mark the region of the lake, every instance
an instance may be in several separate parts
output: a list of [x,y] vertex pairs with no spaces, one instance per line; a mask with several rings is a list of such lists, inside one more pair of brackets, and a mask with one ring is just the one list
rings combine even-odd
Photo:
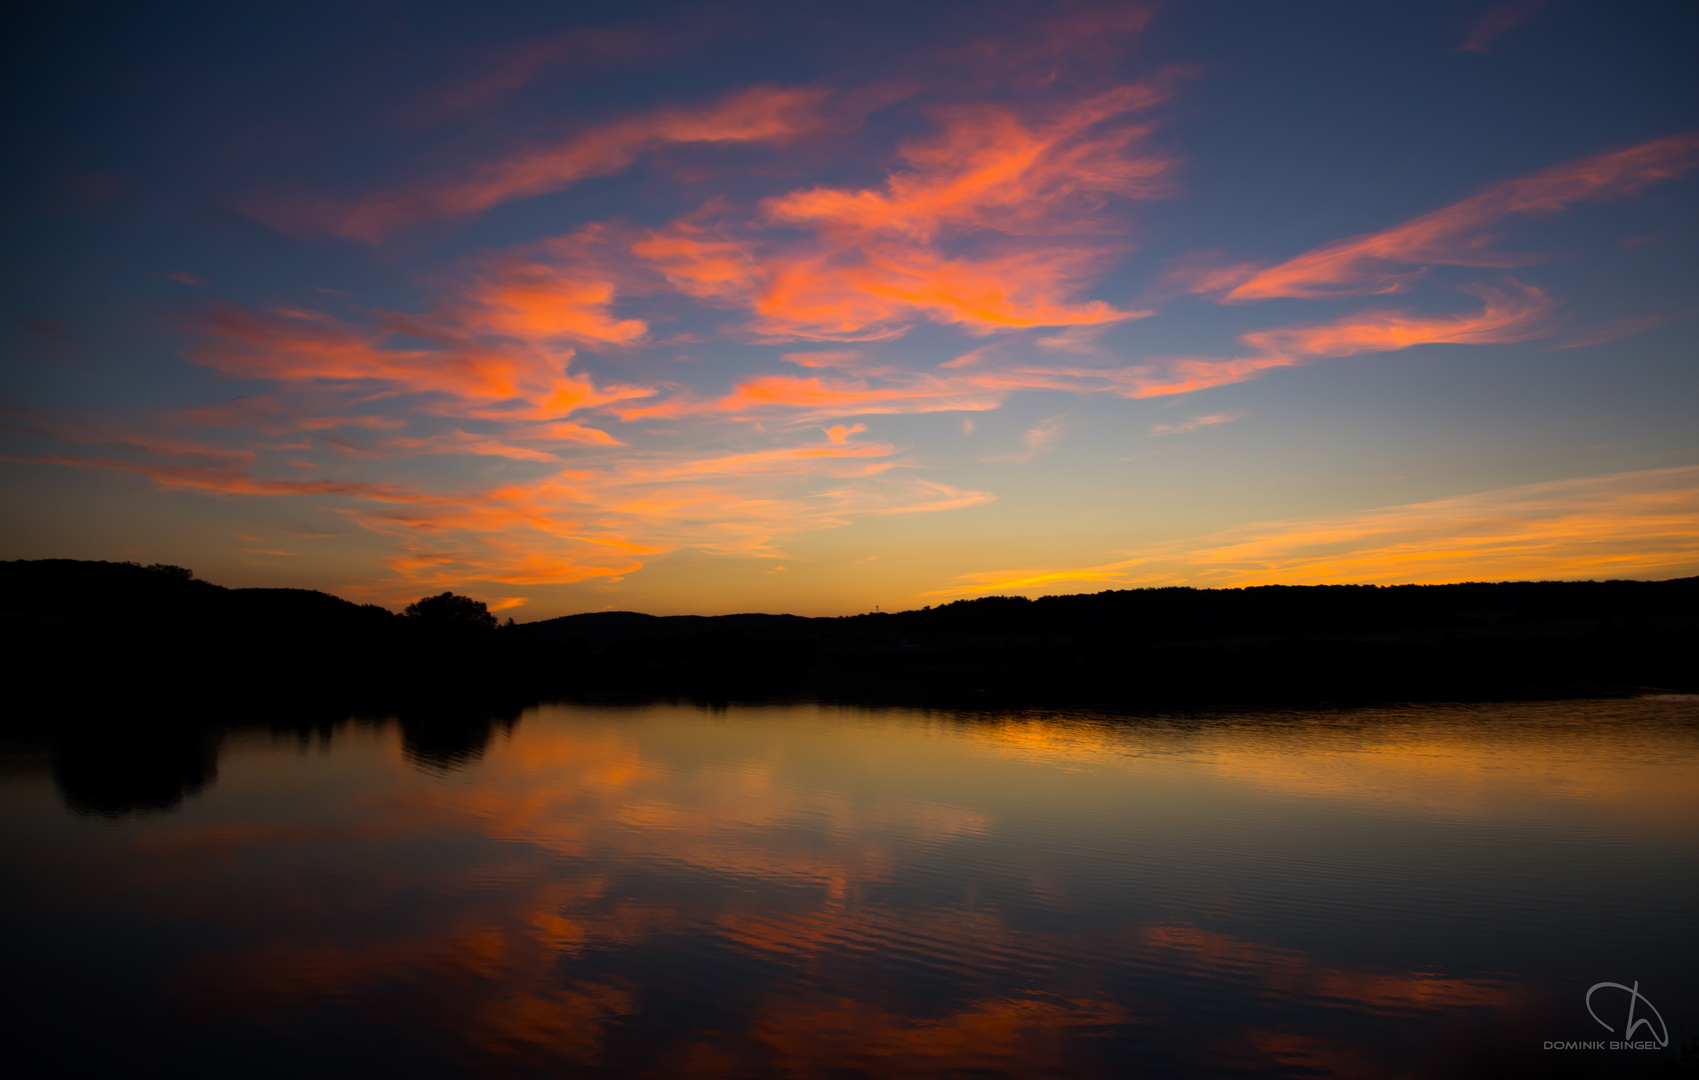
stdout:
[[1392,1077],[1656,1075],[1699,1057],[1699,700],[1672,698],[1160,717],[827,707],[549,704],[484,722],[338,718],[69,737],[58,748],[14,739],[0,775],[0,844],[11,1051],[49,1062],[42,1075],[526,1077]]

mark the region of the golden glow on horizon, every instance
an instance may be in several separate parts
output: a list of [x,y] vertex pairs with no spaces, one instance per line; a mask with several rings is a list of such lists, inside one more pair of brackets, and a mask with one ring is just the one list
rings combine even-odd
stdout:
[[[926,594],[931,596],[1072,591],[1178,584],[1205,587],[1235,587],[1276,584],[1411,584],[1471,581],[1675,577],[1699,568],[1699,467],[1692,466],[1526,485],[1423,503],[1283,522],[1257,523],[1147,549],[1131,558],[1093,567],[976,572],[962,575],[955,586]],[[1089,587],[1057,589],[1062,584]]]

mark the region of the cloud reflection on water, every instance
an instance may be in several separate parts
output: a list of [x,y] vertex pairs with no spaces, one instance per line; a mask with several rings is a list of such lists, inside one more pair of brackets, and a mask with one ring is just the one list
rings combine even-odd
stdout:
[[[213,945],[183,945],[163,972],[173,1006],[204,1029],[302,1039],[332,1020],[410,1044],[469,1074],[575,1072],[693,1076],[931,1075],[974,1068],[1015,1075],[1118,1075],[1129,1053],[1159,1073],[1242,1068],[1274,1075],[1443,1075],[1436,1053],[1460,1030],[1521,1030],[1548,1005],[1542,977],[1448,942],[1440,929],[1478,922],[1522,886],[1441,854],[1414,827],[1456,844],[1536,820],[1586,820],[1618,840],[1693,846],[1692,733],[1632,721],[1652,704],[1589,704],[1468,708],[1127,722],[1085,717],[963,717],[810,708],[605,710],[546,706],[503,728],[456,770],[403,753],[394,727],[345,728],[318,754],[295,753],[271,737],[229,736],[217,789],[174,814],[108,830],[80,877],[127,899],[133,919]],[[1409,922],[1409,940],[1352,944],[1389,920]],[[1425,893],[1400,893],[1402,873],[1426,879]],[[97,903],[74,889],[56,899],[73,907]],[[1435,895],[1458,907],[1452,914],[1425,907]]]

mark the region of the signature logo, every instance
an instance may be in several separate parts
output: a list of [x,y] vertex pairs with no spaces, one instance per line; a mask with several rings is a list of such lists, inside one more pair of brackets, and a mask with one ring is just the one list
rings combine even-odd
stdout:
[[[1595,1021],[1614,1034],[1616,1029],[1600,1017],[1594,1009],[1593,998],[1598,991],[1609,989],[1619,990],[1628,993],[1626,1029],[1623,1036],[1625,1041],[1635,1041],[1635,1034],[1643,1025],[1652,1040],[1660,1047],[1667,1047],[1669,1040],[1667,1028],[1659,1012],[1639,990],[1638,980],[1631,986],[1609,981],[1595,984],[1588,989],[1585,1000],[1586,1006]],[[1636,1018],[1636,1006],[1642,1004],[1656,1019],[1657,1027],[1654,1031],[1652,1020],[1644,1016]]]

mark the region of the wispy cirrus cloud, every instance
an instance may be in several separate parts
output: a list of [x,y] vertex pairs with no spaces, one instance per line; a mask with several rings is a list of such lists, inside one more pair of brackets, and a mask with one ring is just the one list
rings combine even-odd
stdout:
[[1575,333],[1552,347],[1558,349],[1579,348],[1614,342],[1641,334],[1665,322],[1667,317],[1660,315],[1628,316],[1610,320]]
[[1490,51],[1490,43],[1499,36],[1532,18],[1545,4],[1545,0],[1505,0],[1487,10],[1472,23],[1463,42],[1456,51],[1482,53]]
[[1481,311],[1459,315],[1431,315],[1402,310],[1369,310],[1348,315],[1329,322],[1252,331],[1239,338],[1251,350],[1247,356],[1228,358],[1172,358],[1125,372],[1127,397],[1152,397],[1188,393],[1256,378],[1270,370],[1296,366],[1323,359],[1400,350],[1427,344],[1498,344],[1529,340],[1545,334],[1556,303],[1537,287],[1512,281],[1505,290],[1481,286],[1464,288],[1484,302]]
[[682,13],[662,28],[651,25],[610,28],[583,27],[522,41],[477,57],[466,63],[460,73],[418,95],[400,114],[402,124],[426,125],[490,108],[508,95],[563,69],[575,74],[602,73],[617,65],[663,63],[690,45],[699,45],[712,38],[711,20]]
[[947,363],[929,371],[875,362],[841,361],[828,373],[803,376],[783,374],[758,375],[739,382],[731,393],[716,400],[671,399],[659,402],[623,402],[607,406],[625,421],[719,413],[744,418],[786,418],[798,423],[864,415],[995,410],[1013,394],[1025,391],[1056,391],[1084,395],[1107,394],[1130,398],[1170,397],[1254,379],[1272,370],[1352,355],[1396,351],[1427,344],[1494,344],[1528,340],[1546,334],[1556,303],[1539,288],[1511,281],[1505,288],[1473,287],[1464,290],[1482,299],[1481,310],[1456,316],[1387,309],[1364,311],[1323,323],[1258,330],[1240,336],[1247,353],[1237,357],[1160,357],[1133,364],[1090,366],[1044,362],[1025,352],[1002,356],[983,352],[970,364]]
[[277,451],[311,450],[306,443],[270,449],[222,449],[211,431],[203,443],[186,438],[148,440],[116,431],[60,431],[60,441],[98,442],[112,452],[96,454],[49,453],[11,460],[141,475],[162,489],[229,497],[307,500],[319,510],[388,540],[390,579],[353,584],[345,590],[360,598],[399,603],[424,589],[453,588],[472,580],[509,585],[560,585],[593,580],[616,581],[658,555],[683,547],[754,557],[777,556],[784,541],[802,532],[841,526],[861,517],[940,512],[976,505],[994,497],[915,474],[898,446],[861,438],[865,425],[836,425],[810,438],[761,449],[713,453],[701,448],[620,449],[597,459],[562,459],[553,445],[510,429],[497,436],[454,430],[433,436],[391,435],[361,443],[321,433],[312,441],[369,476],[427,454],[503,459],[508,465],[491,476],[469,475],[458,482],[413,473],[408,480],[326,478],[317,461],[286,457]]
[[744,144],[779,141],[820,129],[835,121],[822,110],[830,94],[819,88],[762,85],[733,92],[714,104],[697,108],[665,107],[592,127],[551,145],[526,149],[501,160],[485,163],[463,177],[439,178],[383,190],[352,202],[263,199],[251,203],[250,211],[256,218],[288,231],[377,242],[402,229],[425,222],[472,215],[513,200],[560,191],[584,179],[620,172],[634,164],[643,153],[670,144]]
[[[222,494],[280,496],[309,495],[339,495],[387,502],[429,498],[401,488],[373,483],[333,480],[290,480],[253,477],[237,466],[222,467],[166,462],[150,462],[118,457],[46,454],[27,457],[14,457],[7,460],[135,473],[145,476],[163,488],[173,490],[195,490]],[[197,451],[194,456],[205,456],[205,451]]]
[[[1434,265],[1501,268],[1531,265],[1544,256],[1495,251],[1496,229],[1508,217],[1551,215],[1581,202],[1635,194],[1650,184],[1683,176],[1699,168],[1699,132],[1690,132],[1572,161],[1491,186],[1473,196],[1384,231],[1331,242],[1272,267],[1202,255],[1180,260],[1163,278],[1156,295],[1173,290],[1216,296],[1221,303],[1240,304],[1278,298],[1333,300],[1407,292]],[[1240,335],[1250,353],[1232,358],[1171,358],[1153,363],[1138,374],[1136,396],[1188,393],[1253,378],[1269,370],[1360,353],[1393,351],[1423,344],[1498,344],[1525,341],[1551,333],[1556,302],[1541,289],[1512,280],[1500,288],[1479,283],[1461,287],[1484,302],[1478,314],[1440,315],[1383,309],[1364,310],[1326,323],[1270,328]],[[1578,344],[1644,329],[1656,318],[1583,336]]]
[[1152,128],[1129,118],[1168,99],[1175,79],[1166,77],[1053,106],[1028,119],[1007,108],[983,105],[938,110],[939,133],[906,144],[883,186],[857,189],[814,187],[765,200],[757,217],[738,220],[718,205],[649,234],[631,249],[687,296],[752,310],[748,331],[762,340],[875,341],[898,337],[919,320],[950,324],[978,333],[1018,328],[1102,325],[1149,315],[1077,297],[1080,288],[1129,246],[1117,216],[1104,212],[1106,199],[1158,199],[1171,192],[1175,158],[1148,145]]
[[1153,437],[1189,433],[1207,427],[1228,423],[1241,418],[1246,414],[1239,412],[1219,412],[1190,418],[1170,424],[1152,425],[1149,434]]
[[989,462],[1007,462],[1024,463],[1029,462],[1045,452],[1062,438],[1067,426],[1065,416],[1054,416],[1044,420],[1023,432],[1020,440],[1022,449],[983,456],[979,460]]
[[[321,313],[296,309],[257,312],[225,304],[213,309],[206,323],[206,342],[189,355],[195,362],[239,378],[263,380],[294,386],[305,384],[373,384],[377,394],[433,394],[451,413],[557,422],[571,412],[653,392],[639,387],[598,388],[588,376],[569,371],[573,349],[537,350],[505,342],[476,339],[452,324],[396,317],[380,328],[352,324]],[[430,345],[396,344],[398,335]],[[597,436],[577,434],[578,441],[595,441]]]
[[1259,269],[1248,266],[1190,271],[1195,291],[1212,293],[1224,290],[1223,302],[1240,303],[1283,297],[1322,299],[1401,292],[1422,275],[1421,267],[1435,265],[1508,268],[1539,262],[1543,256],[1496,251],[1491,248],[1499,236],[1489,230],[1510,216],[1553,214],[1581,202],[1634,194],[1654,183],[1683,176],[1699,168],[1699,132],[1689,132],[1569,162],[1491,186],[1473,196],[1384,231],[1329,243],[1278,265]]

